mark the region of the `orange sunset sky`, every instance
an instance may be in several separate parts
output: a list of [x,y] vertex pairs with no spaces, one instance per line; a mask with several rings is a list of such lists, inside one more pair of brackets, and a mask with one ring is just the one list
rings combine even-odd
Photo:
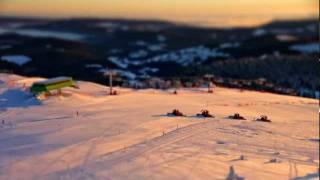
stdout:
[[57,17],[101,17],[143,19],[156,19],[187,23],[208,26],[253,26],[277,19],[294,19],[316,17],[319,15],[319,4],[318,0],[0,0],[0,15],[15,16]]

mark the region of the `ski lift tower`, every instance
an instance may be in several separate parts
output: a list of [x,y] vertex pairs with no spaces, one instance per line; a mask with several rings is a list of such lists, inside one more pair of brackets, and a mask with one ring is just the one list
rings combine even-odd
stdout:
[[208,87],[208,91],[209,93],[213,93],[213,88],[212,90],[213,86],[212,80],[214,77],[214,75],[210,74],[206,74],[204,77],[208,84],[207,83]]
[[108,69],[105,73],[104,75],[108,77],[109,79],[109,95],[114,95],[115,93],[113,91],[113,76],[114,76],[117,74],[110,69]]

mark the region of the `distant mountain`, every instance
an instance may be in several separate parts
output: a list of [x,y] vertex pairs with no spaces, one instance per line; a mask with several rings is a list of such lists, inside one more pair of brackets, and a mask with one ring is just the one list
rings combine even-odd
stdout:
[[[214,28],[205,28],[168,22],[147,20],[143,21],[137,20],[109,19],[43,19],[0,17],[0,23],[0,70],[25,75],[51,77],[61,75],[68,75],[79,79],[105,83],[104,74],[108,67],[118,73],[118,84],[128,84],[127,81],[145,81],[146,78],[159,77],[163,79],[191,79],[200,78],[208,73],[224,80],[223,85],[230,85],[229,79],[254,81],[258,78],[264,78],[278,88],[293,89],[296,95],[303,88],[313,93],[319,90],[318,80],[310,83],[310,79],[315,79],[320,71],[319,64],[315,62],[319,55],[318,40],[319,27],[316,20],[277,21],[254,28],[236,28],[232,29]],[[26,56],[32,60],[23,64],[17,64],[12,61],[6,61],[3,57],[9,57]],[[301,70],[298,65],[310,67],[310,71]],[[253,68],[259,64],[265,64],[258,69]],[[272,76],[277,70],[278,79]],[[247,88],[258,89],[254,85]],[[297,69],[287,70],[288,67]],[[287,66],[282,63],[291,64]],[[286,93],[286,90],[279,93]]]

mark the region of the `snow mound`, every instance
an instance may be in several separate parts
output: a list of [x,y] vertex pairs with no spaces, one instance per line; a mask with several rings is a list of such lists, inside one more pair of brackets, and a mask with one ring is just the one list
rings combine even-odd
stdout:
[[5,61],[16,64],[20,66],[21,66],[29,62],[30,60],[31,62],[31,58],[27,56],[23,55],[4,55],[6,56],[2,56],[1,59],[3,61]]

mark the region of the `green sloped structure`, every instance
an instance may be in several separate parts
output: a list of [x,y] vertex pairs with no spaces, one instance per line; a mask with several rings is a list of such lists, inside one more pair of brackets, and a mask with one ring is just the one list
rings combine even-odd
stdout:
[[30,89],[30,91],[34,94],[39,94],[46,93],[52,90],[57,90],[68,87],[76,87],[76,85],[72,78],[70,77],[56,77],[58,78],[54,78],[46,80],[33,83],[33,84]]

